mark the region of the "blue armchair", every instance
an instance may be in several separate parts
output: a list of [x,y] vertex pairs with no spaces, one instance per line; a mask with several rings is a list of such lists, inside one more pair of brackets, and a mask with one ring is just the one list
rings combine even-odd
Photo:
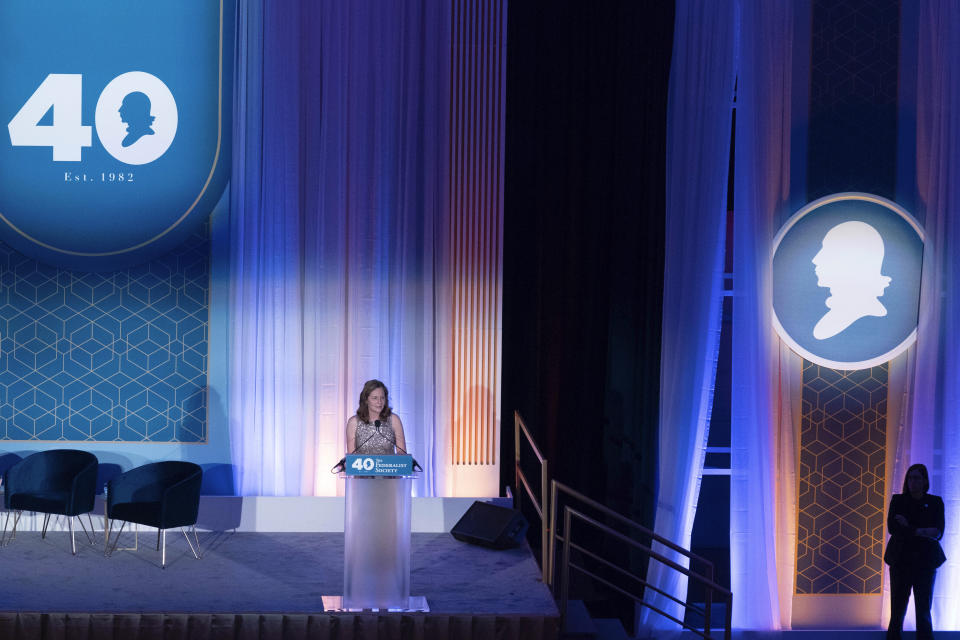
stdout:
[[[107,505],[108,525],[106,554],[110,555],[117,547],[123,528],[127,522],[158,528],[158,549],[162,547],[161,566],[165,569],[165,535],[168,528],[180,527],[195,557],[200,559],[199,544],[195,527],[198,516],[200,490],[202,479],[202,470],[197,464],[181,461],[166,461],[143,465],[114,477],[107,484]],[[111,549],[109,542],[115,520],[123,521]],[[182,528],[189,526],[192,530],[196,547]]]
[[[71,538],[71,551],[76,556],[73,518],[93,510],[95,497],[98,460],[92,453],[78,450],[62,449],[35,453],[12,465],[4,474],[4,507],[15,516],[10,541],[14,539],[21,512],[26,510],[45,514],[42,535],[44,539],[51,514],[67,516]],[[6,541],[6,531],[10,516],[8,512],[0,541]]]

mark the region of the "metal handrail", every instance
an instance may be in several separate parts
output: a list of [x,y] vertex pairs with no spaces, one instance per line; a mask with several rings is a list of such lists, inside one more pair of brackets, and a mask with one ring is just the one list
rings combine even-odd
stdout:
[[[550,556],[550,584],[553,585],[556,541],[562,542],[563,548],[560,576],[560,595],[561,627],[564,623],[569,597],[569,573],[572,568],[607,586],[689,630],[705,638],[710,638],[710,618],[714,591],[726,601],[725,640],[730,640],[732,632],[732,592],[713,581],[713,564],[697,555],[656,534],[645,527],[614,512],[605,506],[554,480],[551,484],[550,512],[552,516]],[[585,568],[570,561],[570,549],[574,548],[608,566],[609,562],[573,543],[571,525],[573,516],[641,552],[648,558],[656,560],[704,585],[706,589],[706,601],[704,609],[683,601],[650,584],[644,579],[617,567],[619,573],[626,574],[644,587],[652,589],[688,609],[704,615],[704,631],[700,631],[693,626],[644,601],[642,597],[624,590]],[[563,535],[558,535],[556,524],[558,501],[560,491],[567,493],[606,515],[643,533],[652,539],[679,553],[704,564],[707,570],[705,575],[692,571],[654,551],[649,547],[567,505],[563,509]]]
[[559,493],[562,492],[586,504],[607,516],[641,532],[655,541],[699,563],[705,567],[706,576],[712,581],[714,577],[714,568],[713,563],[636,522],[616,512],[602,504],[575,490],[561,482],[554,479],[551,483],[549,511],[551,515],[550,531],[554,533],[551,537],[549,582],[552,586],[554,581],[553,566],[555,555],[555,541],[557,537],[557,514]]
[[[689,573],[691,577],[702,583],[706,586],[715,584],[712,580],[705,576],[691,572],[679,564],[654,551],[649,547],[592,518],[566,505],[565,509],[569,509],[580,519],[604,531],[610,535],[635,548],[643,552],[650,557],[664,564],[677,571]],[[724,587],[718,585],[716,589],[729,593]],[[566,544],[566,538],[557,535],[557,537]]]
[[[565,621],[569,596],[569,569],[573,568],[624,595],[630,598],[636,603],[648,608],[706,639],[710,639],[710,608],[712,601],[711,594],[715,590],[725,597],[726,607],[724,638],[730,640],[732,633],[732,593],[720,585],[706,580],[706,578],[688,570],[653,551],[649,551],[649,556],[694,579],[703,582],[708,590],[708,601],[704,612],[704,628],[702,632],[687,623],[644,601],[642,597],[626,591],[585,568],[570,561],[570,548],[581,548],[572,543],[572,518],[575,517],[621,540],[642,551],[649,548],[567,505],[564,508],[564,529],[565,535],[561,571],[560,599],[561,627]],[[664,594],[687,609],[691,608],[699,612],[699,608],[681,601],[672,595]],[[629,575],[647,587],[647,582],[638,576]],[[660,593],[665,593],[659,589],[653,588]]]
[[[514,449],[515,473],[517,492],[514,498],[514,507],[519,509],[523,493],[520,488],[527,493],[541,521],[541,565],[543,582],[548,584],[548,573],[551,561],[548,556],[550,549],[550,531],[549,526],[552,521],[549,514],[549,505],[547,501],[548,489],[548,463],[534,441],[519,412],[515,410],[514,415],[515,428],[514,439]],[[539,501],[535,495],[529,482],[520,465],[521,431],[540,463],[541,497]]]
[[[548,481],[548,463],[537,446],[519,412],[514,410],[514,452],[516,491],[513,504],[517,509],[525,491],[541,521],[541,563],[543,580],[554,593],[556,550],[557,540],[564,544],[561,571],[561,627],[564,623],[569,595],[569,570],[573,568],[706,639],[710,639],[710,618],[714,592],[718,593],[726,601],[725,640],[730,640],[732,632],[732,593],[714,581],[714,567],[713,563],[562,483],[556,480]],[[658,561],[706,586],[706,601],[704,609],[681,600],[620,567],[573,543],[570,527],[572,516],[616,538],[642,553],[645,557]],[[571,548],[633,579],[644,588],[654,591],[705,617],[703,632],[612,583],[583,567],[571,562],[569,556]],[[557,515],[559,496],[561,492],[580,501],[606,516],[650,538],[650,547],[641,543],[565,504],[563,536],[558,534]],[[541,496],[539,501],[520,465],[521,432],[540,464]],[[700,564],[705,571],[699,573],[684,567],[652,549],[653,541],[660,544]]]
[[[661,589],[623,568],[593,553],[581,546],[571,542],[570,546],[584,555],[600,563],[623,576],[628,577],[638,582],[642,586],[658,593],[669,599],[670,599],[701,615],[705,615],[705,610],[692,603],[687,603]],[[571,563],[570,567],[580,568]]]

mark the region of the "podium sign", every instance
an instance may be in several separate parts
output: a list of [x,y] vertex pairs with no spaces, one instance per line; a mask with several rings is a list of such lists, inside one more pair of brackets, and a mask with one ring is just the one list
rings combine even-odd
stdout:
[[349,476],[408,476],[413,474],[412,461],[412,455],[380,455],[348,454],[345,458],[345,474]]

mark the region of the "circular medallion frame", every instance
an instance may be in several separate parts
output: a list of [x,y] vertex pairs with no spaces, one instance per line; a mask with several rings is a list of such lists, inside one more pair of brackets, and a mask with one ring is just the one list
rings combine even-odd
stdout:
[[[866,369],[889,361],[901,354],[916,341],[922,256],[925,236],[922,226],[901,205],[876,195],[857,192],[843,192],[822,197],[807,204],[790,217],[774,237],[770,261],[772,285],[771,307],[772,323],[777,334],[792,350],[811,362],[837,370],[855,370]],[[858,222],[880,228],[879,235],[890,239],[880,256],[887,270],[894,268],[898,276],[892,279],[877,273],[876,277],[883,278],[892,285],[875,297],[883,313],[866,313],[834,333],[823,337],[822,320],[832,309],[826,283],[822,284],[821,266],[814,261],[825,249],[829,233],[845,222]]]

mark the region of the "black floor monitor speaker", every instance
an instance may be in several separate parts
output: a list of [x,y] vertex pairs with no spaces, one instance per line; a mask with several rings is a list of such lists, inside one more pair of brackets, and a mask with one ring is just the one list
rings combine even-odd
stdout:
[[451,534],[457,539],[469,543],[496,549],[504,549],[518,545],[523,541],[529,525],[526,519],[518,510],[497,506],[487,502],[475,501],[451,530]]

